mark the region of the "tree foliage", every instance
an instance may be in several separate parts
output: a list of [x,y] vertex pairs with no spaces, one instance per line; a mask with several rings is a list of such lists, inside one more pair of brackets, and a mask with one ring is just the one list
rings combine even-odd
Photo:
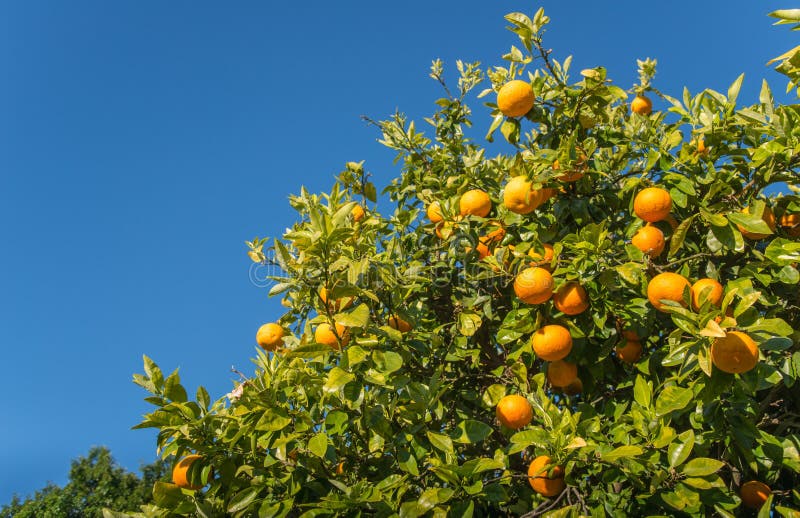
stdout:
[[[559,61],[542,45],[543,30],[549,20],[540,9],[532,18],[517,12],[505,17],[520,42],[504,55],[505,65],[483,70],[478,63],[458,62],[455,88],[447,84],[442,62],[434,61],[430,74],[445,90],[424,132],[400,113],[376,124],[383,144],[396,152],[403,173],[382,190],[394,210],[378,210],[376,189],[362,163],[349,162],[329,194],[302,193],[289,199],[300,219],[280,239],[249,241],[251,259],[280,267],[269,295],[280,296],[287,313],[275,319],[286,331],[282,350],[257,352],[255,374],[215,403],[201,386],[191,401],[176,371],[165,378],[154,362],[145,357],[145,374],[134,377],[156,409],[138,426],[159,428],[158,446],[164,458],[200,454],[188,477],[205,488],[194,491],[163,482],[154,485],[155,503],[143,515],[374,516],[615,516],[743,514],[738,488],[748,479],[766,482],[773,492],[760,512],[796,516],[800,497],[800,384],[799,229],[790,222],[800,211],[797,168],[800,163],[800,107],[776,104],[765,81],[756,104],[737,105],[742,76],[726,90],[668,95],[655,89],[655,60],[639,61],[640,82],[627,91],[610,83],[602,66],[570,74],[570,58]],[[551,269],[556,288],[577,282],[587,293],[589,310],[571,316],[550,302],[528,304],[516,297],[513,280],[552,244],[553,258],[538,265]],[[547,380],[551,365],[534,354],[530,335],[551,323],[567,327],[573,342],[566,361],[576,364],[581,385],[560,389]],[[654,223],[667,238],[666,250],[652,258],[630,242],[644,222],[633,213],[635,196],[651,185],[669,192],[672,218]],[[722,283],[725,294],[715,303],[703,292],[694,306],[687,289],[658,311],[647,297],[649,280],[662,272],[678,273],[691,282],[708,277]],[[759,348],[757,367],[739,375],[721,371],[712,355],[712,344],[735,330],[748,335]],[[552,499],[533,492],[527,471],[532,459],[546,454],[564,469],[566,488]],[[523,118],[506,118],[492,101],[504,83],[519,77],[531,85],[536,102]],[[519,430],[503,429],[495,419],[495,406],[505,394],[522,394],[533,408],[533,422]],[[527,215],[510,212],[504,204],[504,188],[514,176],[523,176],[534,187],[539,206]],[[467,104],[482,83],[491,113],[488,148],[468,136],[474,114]],[[476,188],[489,194],[493,207],[486,217],[465,214],[462,195]],[[631,95],[658,97],[665,109],[642,115],[628,111]],[[342,325],[331,348],[314,335],[319,324]],[[795,54],[786,53],[778,67],[793,81]],[[631,342],[641,345],[642,355],[630,361],[621,347]],[[437,202],[442,221],[434,224],[427,209]],[[507,144],[490,144],[499,130]],[[364,217],[352,215],[356,204],[366,209]]]
[[68,483],[63,487],[49,484],[24,501],[15,495],[10,503],[0,508],[0,518],[65,518],[102,517],[104,508],[124,510],[137,510],[142,505],[152,501],[152,487],[156,481],[163,478],[167,471],[167,464],[160,460],[141,467],[141,477],[124,469],[116,464],[107,448],[103,447],[93,447],[86,456],[72,461]]

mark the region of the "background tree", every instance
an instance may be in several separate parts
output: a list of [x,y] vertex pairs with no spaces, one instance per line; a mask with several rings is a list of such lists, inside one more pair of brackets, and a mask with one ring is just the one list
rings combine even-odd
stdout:
[[[258,330],[257,372],[215,403],[201,386],[191,402],[176,371],[166,377],[150,358],[134,381],[153,394],[147,400],[157,407],[138,427],[157,427],[160,454],[175,461],[174,483],[155,483],[155,506],[142,509],[145,516],[194,515],[560,516],[735,515],[758,511],[796,517],[800,476],[799,303],[798,105],[777,105],[766,82],[753,106],[736,106],[742,76],[724,93],[708,90],[671,97],[654,88],[655,60],[639,61],[639,82],[627,91],[610,83],[602,66],[580,71],[577,82],[569,77],[570,59],[556,60],[541,40],[548,19],[540,9],[532,18],[517,12],[505,17],[522,45],[509,48],[504,65],[483,71],[477,63],[458,62],[456,87],[448,86],[441,61],[433,62],[430,76],[444,87],[426,135],[400,113],[376,124],[383,144],[396,151],[403,173],[383,190],[396,208],[384,214],[377,209],[377,193],[362,163],[349,162],[329,194],[290,197],[300,219],[281,239],[248,241],[250,258],[281,268],[269,295],[281,295],[287,313]],[[493,119],[487,140],[498,131],[510,145],[488,150],[466,135],[473,115],[465,100],[485,79]],[[787,53],[779,66],[794,82],[797,53]],[[794,11],[775,13],[785,21],[800,20]],[[657,96],[668,110],[653,110]]]
[[25,518],[101,517],[103,508],[126,510],[136,510],[142,505],[152,501],[152,488],[155,482],[164,478],[167,471],[167,463],[161,460],[140,467],[141,478],[116,464],[107,448],[103,447],[93,447],[85,457],[80,457],[72,462],[68,482],[63,488],[51,483],[23,501],[15,495],[9,504],[0,509],[0,518]]

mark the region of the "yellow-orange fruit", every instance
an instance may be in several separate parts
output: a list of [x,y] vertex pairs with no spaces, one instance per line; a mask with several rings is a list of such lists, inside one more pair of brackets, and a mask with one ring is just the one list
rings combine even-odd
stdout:
[[398,316],[391,316],[388,320],[388,324],[390,327],[403,333],[409,332],[413,327],[409,322],[405,320]]
[[521,80],[512,80],[501,87],[497,96],[497,105],[501,112],[507,117],[521,117],[528,113],[534,105],[535,97],[531,84]]
[[683,298],[683,293],[685,288],[691,288],[689,281],[680,274],[669,272],[664,272],[653,277],[648,284],[647,291],[648,300],[659,311],[666,311],[665,306],[660,300],[670,300],[678,303],[685,307],[686,304]]
[[529,466],[528,472],[529,482],[534,491],[546,497],[553,497],[558,495],[565,489],[566,485],[564,479],[564,470],[563,466],[553,464],[552,460],[549,456],[543,455],[535,458]]
[[427,206],[426,210],[426,214],[429,220],[433,223],[438,223],[444,220],[441,210],[441,207],[439,201],[434,201]]
[[639,341],[640,337],[639,336],[635,331],[631,330],[627,329],[629,330],[623,330],[622,334],[625,339],[628,340]]
[[552,275],[546,269],[537,267],[531,267],[525,269],[516,276],[514,283],[514,290],[516,295],[524,302],[531,304],[540,304],[550,299],[553,292],[554,283]]
[[276,323],[269,323],[261,326],[257,331],[256,340],[259,346],[268,351],[274,351],[283,345],[283,336],[284,332],[282,327]]
[[699,154],[704,155],[708,153],[709,149],[705,144],[703,138],[698,138],[696,142],[696,150],[697,154]]
[[721,371],[733,374],[747,372],[755,367],[759,358],[759,350],[757,344],[745,333],[738,331],[732,331],[727,333],[725,337],[717,338],[713,342],[710,350],[712,363]]
[[503,205],[510,211],[519,214],[528,214],[533,211],[546,200],[545,195],[544,190],[537,190],[532,188],[532,183],[524,176],[515,176],[509,180],[504,190],[503,197]]
[[648,225],[639,229],[632,239],[632,244],[645,254],[652,258],[659,256],[662,252],[665,246],[665,240],[663,232],[657,227]]
[[335,349],[339,349],[347,345],[349,338],[349,330],[341,324],[335,322],[335,334],[332,327],[327,323],[322,323],[316,328],[314,336],[317,343],[326,345]]
[[652,101],[648,97],[641,95],[637,95],[631,103],[631,111],[640,115],[649,115],[652,111]]
[[[587,157],[581,152],[579,157],[573,165],[573,169],[565,171],[564,173],[557,177],[558,180],[566,182],[573,182],[578,180],[584,176],[584,173],[587,167],[586,163]],[[556,171],[560,169],[560,162],[556,159],[553,163],[552,169]]]
[[180,460],[173,468],[172,477],[173,483],[179,487],[185,489],[196,490],[201,488],[201,485],[191,485],[188,479],[188,471],[194,462],[201,458],[201,455],[189,455]]
[[529,249],[528,256],[533,260],[530,264],[530,266],[536,266],[544,268],[550,272],[552,260],[554,256],[554,250],[552,245],[543,242],[542,246],[544,255],[534,248]]
[[800,213],[795,213],[791,214],[787,213],[784,213],[781,218],[779,222],[780,226],[786,229],[787,234],[792,237],[800,237]]
[[[774,232],[776,225],[776,219],[770,207],[765,206],[761,218],[767,225],[772,232]],[[757,240],[765,238],[772,234],[770,234],[746,231],[742,226],[737,224],[737,226],[742,235],[750,239]],[[741,212],[745,214],[749,214],[749,207],[745,207]]]
[[[718,281],[709,278],[705,278],[699,280],[692,285],[691,290],[691,294],[692,306],[695,311],[698,311],[704,301],[710,301],[712,305],[719,307],[722,301],[724,293],[724,288]],[[701,301],[701,295],[705,294]],[[707,289],[708,291],[704,294]]]
[[506,232],[502,225],[498,220],[490,223],[497,228],[496,229],[479,238],[476,248],[478,252],[480,259],[484,259],[490,255],[497,244],[501,242],[505,236]]
[[568,329],[560,325],[545,325],[532,335],[531,341],[533,349],[537,356],[543,360],[548,361],[553,361],[560,360],[566,357],[572,349],[573,343],[571,335]]
[[642,346],[640,342],[636,340],[626,340],[626,344],[623,346],[618,346],[615,351],[618,358],[625,363],[635,363],[642,357]]
[[771,489],[765,483],[755,480],[751,480],[743,484],[740,489],[740,497],[744,505],[749,508],[756,510],[761,508],[771,494]]
[[584,288],[578,282],[569,282],[562,285],[556,292],[553,297],[554,305],[558,310],[568,315],[577,315],[585,311],[589,306],[589,301],[588,296]]
[[486,217],[491,210],[492,206],[491,200],[486,192],[478,189],[475,189],[468,191],[462,195],[459,202],[460,212],[461,216],[472,215],[482,217]]
[[361,205],[357,205],[352,208],[351,213],[355,222],[358,222],[362,220],[366,214],[364,209]]
[[319,290],[319,297],[324,305],[326,305],[331,311],[336,312],[349,308],[353,303],[355,297],[345,297],[341,299],[329,300],[327,288],[323,286]]
[[533,410],[530,404],[526,398],[520,395],[506,395],[498,403],[496,409],[496,417],[501,424],[506,427],[515,430],[521,429],[532,421],[533,415]]
[[336,475],[343,475],[344,473],[344,462],[342,461],[337,464],[335,472]]
[[672,201],[669,192],[661,188],[655,187],[648,187],[639,192],[634,199],[634,204],[633,208],[636,216],[648,222],[655,222],[663,220],[669,216],[672,205]]
[[547,379],[553,386],[561,388],[568,386],[577,379],[577,365],[563,360],[558,360],[548,364],[547,371]]

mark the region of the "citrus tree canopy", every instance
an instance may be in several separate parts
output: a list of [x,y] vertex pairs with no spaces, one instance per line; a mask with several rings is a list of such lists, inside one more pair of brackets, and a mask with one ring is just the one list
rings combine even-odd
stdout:
[[[158,448],[176,467],[174,482],[154,485],[155,504],[142,510],[145,516],[557,516],[740,515],[754,509],[794,517],[800,507],[800,297],[797,264],[800,260],[800,106],[776,104],[766,82],[755,104],[737,105],[741,76],[725,91],[681,92],[673,97],[655,89],[655,60],[639,61],[639,82],[627,91],[609,82],[603,67],[572,72],[569,58],[557,61],[541,43],[547,18],[541,10],[531,17],[516,12],[505,17],[518,39],[495,68],[458,61],[455,81],[446,82],[442,62],[434,61],[430,74],[444,91],[424,129],[399,113],[375,124],[384,145],[395,151],[403,173],[385,186],[379,210],[376,189],[362,163],[348,163],[329,193],[291,196],[299,220],[281,238],[248,242],[251,259],[277,265],[270,295],[280,297],[286,312],[258,331],[257,371],[216,403],[201,386],[191,401],[176,372],[166,377],[148,357],[136,382],[152,394],[146,399],[156,407],[138,426],[158,428]],[[798,85],[800,56],[796,49],[776,59],[792,88]],[[488,140],[505,139],[494,152],[466,134],[474,118],[486,119]],[[800,20],[798,11],[772,13],[789,24]],[[477,96],[492,111],[467,107]]]

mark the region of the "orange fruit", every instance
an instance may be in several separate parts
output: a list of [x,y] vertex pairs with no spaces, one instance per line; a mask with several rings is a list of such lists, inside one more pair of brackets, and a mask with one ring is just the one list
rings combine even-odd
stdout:
[[785,228],[788,235],[792,237],[796,237],[800,236],[800,213],[795,213],[791,214],[787,213],[784,213],[781,218],[779,222],[780,226]]
[[327,323],[321,323],[316,329],[314,334],[315,342],[317,343],[326,345],[334,349],[340,349],[345,346],[346,346],[349,340],[349,330],[344,326],[338,323],[335,323],[335,334],[332,327]]
[[[776,220],[774,215],[769,206],[765,206],[761,219],[766,223],[770,230],[774,232],[776,225]],[[755,240],[763,239],[769,236],[770,234],[746,231],[742,226],[737,224],[737,226],[743,236]],[[740,211],[745,214],[749,214],[749,207],[745,207]]]
[[553,292],[554,281],[550,272],[543,268],[537,267],[529,267],[520,272],[515,279],[514,284],[514,290],[516,295],[524,302],[530,304],[540,304],[550,299]]
[[740,489],[740,497],[744,505],[749,508],[757,510],[761,508],[771,494],[771,489],[765,483],[755,480],[751,480],[743,484]]
[[542,244],[544,255],[543,255],[532,247],[528,252],[528,256],[534,261],[530,263],[530,266],[538,266],[546,269],[549,271],[551,268],[552,260],[554,256],[554,250],[552,245],[545,243]]
[[569,386],[572,383],[577,379],[577,365],[563,360],[557,360],[548,364],[547,371],[547,379],[553,386],[561,388]]
[[390,327],[403,333],[409,332],[413,327],[409,322],[396,315],[394,315],[388,318],[388,324]]
[[623,346],[618,346],[615,351],[618,358],[623,362],[631,364],[636,362],[642,357],[642,346],[640,342],[636,340],[626,340],[626,344]]
[[193,490],[201,489],[202,485],[192,485],[188,479],[188,471],[195,461],[202,457],[199,455],[194,454],[186,456],[182,459],[174,466],[172,474],[172,480],[174,484],[181,488]]
[[[579,157],[573,165],[573,169],[565,171],[563,174],[557,177],[558,180],[566,182],[573,182],[578,180],[584,176],[584,173],[587,167],[586,162],[586,156],[582,153],[580,153]],[[553,170],[559,170],[560,166],[559,162],[556,158],[552,166]]]
[[533,411],[532,407],[526,398],[520,395],[505,395],[498,403],[496,407],[496,417],[501,424],[506,427],[515,430],[521,429],[532,421],[533,415]]
[[501,112],[507,117],[521,117],[528,113],[534,105],[535,97],[531,84],[521,80],[512,80],[501,87],[497,96],[497,105]]
[[336,312],[349,308],[353,304],[354,298],[352,297],[346,297],[341,299],[329,300],[327,288],[323,286],[319,290],[319,297],[324,305],[326,305],[331,311]]
[[[493,248],[502,241],[506,233],[500,221],[494,221],[490,223],[497,228],[494,230],[479,238],[476,250],[478,251],[480,259],[483,259],[491,255]],[[472,248],[468,248],[468,253]]]
[[665,240],[663,232],[657,227],[648,225],[639,229],[632,239],[631,243],[645,254],[652,258],[659,256],[665,247]]
[[524,176],[515,176],[509,180],[504,190],[503,197],[503,203],[509,211],[519,214],[528,214],[534,210],[546,200],[545,196],[550,193],[544,193],[543,190],[537,190],[532,188],[532,183]]
[[482,217],[486,217],[492,209],[492,203],[487,193],[484,191],[477,189],[472,190],[468,191],[462,195],[459,202],[460,212],[461,216],[472,215]]
[[689,281],[679,274],[668,272],[664,272],[653,277],[648,284],[647,291],[647,296],[651,304],[659,311],[666,311],[665,306],[660,300],[669,300],[677,302],[685,307],[686,305],[683,298],[683,294],[684,288],[691,288]]
[[571,335],[568,329],[560,325],[545,325],[533,334],[531,340],[533,349],[537,356],[543,360],[548,361],[553,361],[560,360],[566,357],[572,349],[573,343]]
[[631,111],[640,115],[649,115],[652,111],[652,101],[645,96],[641,95],[637,95],[631,103]]
[[256,340],[259,346],[268,351],[274,351],[283,345],[283,336],[284,332],[282,327],[276,323],[269,323],[261,326],[257,331]]
[[336,467],[335,472],[336,475],[343,475],[344,473],[344,462],[342,461],[343,462],[339,462]]
[[588,296],[584,288],[578,282],[567,282],[558,289],[553,297],[554,305],[558,310],[568,315],[576,315],[585,311],[589,306]]
[[534,491],[546,497],[553,497],[558,495],[565,489],[566,485],[564,479],[564,470],[563,466],[553,464],[552,460],[549,456],[543,455],[535,458],[529,466],[528,472],[529,482]]
[[357,205],[352,208],[351,213],[352,216],[355,222],[358,222],[362,220],[366,214],[364,209],[361,205]]
[[636,332],[628,329],[629,330],[623,330],[622,334],[625,339],[628,340],[639,341],[640,338]]
[[648,222],[655,222],[663,220],[669,216],[672,205],[672,201],[669,192],[661,188],[655,187],[648,187],[639,192],[635,197],[633,209],[636,216]]
[[575,379],[575,380],[566,387],[563,388],[563,392],[568,395],[575,395],[579,394],[583,392],[583,384],[579,377]]
[[732,331],[727,333],[725,337],[715,339],[710,350],[712,363],[719,369],[724,372],[733,374],[747,372],[755,367],[759,358],[759,349],[755,342],[745,333],[738,331]]
[[[699,280],[692,285],[691,290],[691,294],[692,306],[695,311],[698,311],[704,301],[710,301],[712,305],[719,307],[723,298],[724,290],[723,286],[716,280],[708,278],[704,278]],[[702,293],[709,288],[711,290],[704,294]]]
[[426,210],[426,214],[429,220],[433,223],[438,223],[444,220],[441,210],[441,207],[439,201],[434,201],[427,206]]
[[709,149],[710,148],[705,145],[703,138],[698,138],[696,142],[696,153],[699,154],[704,155],[708,153]]

